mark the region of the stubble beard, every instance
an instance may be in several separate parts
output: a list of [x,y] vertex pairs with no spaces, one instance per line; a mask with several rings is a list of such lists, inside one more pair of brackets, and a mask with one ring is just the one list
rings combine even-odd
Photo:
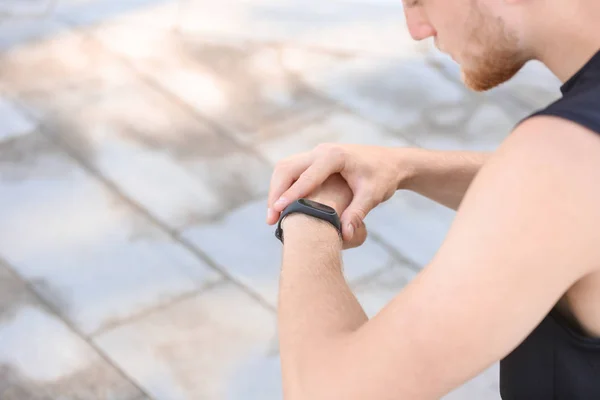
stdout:
[[500,18],[494,17],[481,8],[476,6],[472,15],[473,27],[468,46],[463,56],[464,63],[461,67],[462,80],[467,87],[478,92],[487,91],[504,83],[516,75],[526,63],[525,58],[520,55],[517,36],[508,32],[504,22]]

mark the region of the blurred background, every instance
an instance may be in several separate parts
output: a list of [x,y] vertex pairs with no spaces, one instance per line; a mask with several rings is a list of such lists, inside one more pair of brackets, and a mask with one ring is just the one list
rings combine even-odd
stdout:
[[[189,400],[282,399],[275,314],[281,246],[265,222],[267,190],[273,166],[280,158],[310,149],[323,141],[442,149],[493,150],[521,118],[559,96],[557,80],[541,65],[530,63],[513,81],[485,94],[471,93],[462,86],[456,66],[427,42],[416,43],[408,36],[400,0],[220,0],[4,0],[0,2],[0,398],[4,400]],[[427,263],[441,243],[453,217],[452,211],[404,190],[372,212],[366,220],[370,235],[364,246],[343,253],[347,278],[369,315],[374,315]],[[496,366],[449,395],[447,399],[499,399]]]

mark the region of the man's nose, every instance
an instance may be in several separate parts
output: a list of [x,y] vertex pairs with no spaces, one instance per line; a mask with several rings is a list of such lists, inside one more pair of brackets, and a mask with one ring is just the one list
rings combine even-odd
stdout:
[[405,10],[406,14],[406,18],[407,24],[411,37],[415,40],[419,41],[436,35],[437,33],[433,26],[429,23],[424,14],[421,10],[414,8],[416,9],[411,9]]

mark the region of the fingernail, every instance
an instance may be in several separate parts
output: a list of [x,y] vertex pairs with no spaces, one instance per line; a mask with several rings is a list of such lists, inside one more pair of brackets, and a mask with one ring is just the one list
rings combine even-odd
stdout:
[[267,221],[270,221],[272,216],[273,210],[272,212],[271,208],[268,208],[267,213]]
[[351,239],[352,239],[354,232],[354,227],[351,223],[347,225],[349,233],[350,240]]

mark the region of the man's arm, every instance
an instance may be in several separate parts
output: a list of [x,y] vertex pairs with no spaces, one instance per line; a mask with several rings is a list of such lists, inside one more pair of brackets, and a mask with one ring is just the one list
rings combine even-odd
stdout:
[[301,215],[284,222],[285,242],[279,304],[279,329],[285,398],[289,400],[304,399],[429,399],[438,398],[470,379],[510,352],[532,331],[572,284],[598,267],[600,259],[600,230],[596,227],[600,216],[600,137],[572,123],[551,118],[537,118],[522,124],[484,166],[468,190],[446,240],[433,260],[400,294],[369,322],[342,276],[339,238],[330,226]]
[[402,189],[412,190],[453,209],[458,207],[469,185],[489,155],[485,153],[471,152],[433,151],[408,147],[390,147],[332,143],[323,143],[310,151],[292,156],[279,161],[273,172],[268,199],[267,223],[273,225],[278,221],[282,210],[294,201],[311,194],[331,176],[339,173],[346,181],[353,193],[352,202],[340,216],[342,224],[344,238],[348,242],[358,230],[364,231],[364,219],[373,208],[392,197],[397,190]]
[[[400,181],[399,189],[411,190],[452,209],[457,210],[466,192],[474,178],[484,164],[490,157],[492,153],[467,151],[441,151],[412,148],[399,151],[399,157],[409,158],[409,161],[413,167],[413,172],[407,179]],[[408,162],[403,158],[404,163]]]

